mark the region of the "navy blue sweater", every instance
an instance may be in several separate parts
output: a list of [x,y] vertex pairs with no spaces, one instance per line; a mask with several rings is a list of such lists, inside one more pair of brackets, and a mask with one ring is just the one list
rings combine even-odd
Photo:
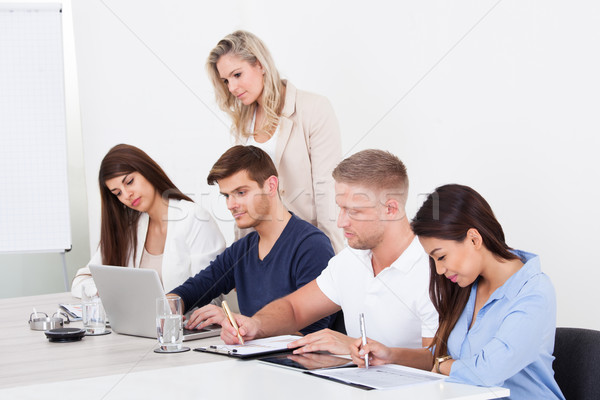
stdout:
[[[181,297],[187,309],[198,306],[209,304],[213,298],[227,293],[236,287],[240,311],[243,315],[252,316],[265,305],[294,291],[316,278],[327,265],[329,260],[334,254],[330,241],[326,235],[314,226],[293,215],[273,247],[264,259],[260,260],[258,254],[259,235],[255,231],[233,243],[206,268],[171,292]],[[306,334],[328,327],[330,317],[326,317],[300,331]]]

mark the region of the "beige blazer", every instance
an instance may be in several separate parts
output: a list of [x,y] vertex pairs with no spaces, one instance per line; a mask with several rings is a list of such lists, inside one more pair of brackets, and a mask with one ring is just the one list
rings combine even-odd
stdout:
[[[291,83],[284,81],[286,85],[285,101],[280,120],[277,139],[275,164],[279,175],[279,190],[282,199],[287,208],[299,217],[316,226],[328,236],[336,253],[342,250],[344,246],[342,230],[337,227],[337,209],[335,201],[334,181],[331,174],[336,165],[341,161],[342,154],[340,129],[331,104],[325,97],[296,89]],[[237,144],[245,144],[245,139],[237,138]]]

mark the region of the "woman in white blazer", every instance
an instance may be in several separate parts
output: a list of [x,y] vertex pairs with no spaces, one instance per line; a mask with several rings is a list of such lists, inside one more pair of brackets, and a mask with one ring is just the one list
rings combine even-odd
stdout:
[[290,211],[321,229],[330,239],[335,251],[339,252],[344,247],[342,232],[336,225],[337,213],[335,203],[334,183],[331,173],[341,158],[341,137],[338,123],[331,105],[325,97],[296,89],[291,83],[281,79],[268,50],[262,41],[250,32],[236,31],[222,39],[209,54],[206,67],[215,89],[216,100],[222,110],[229,114],[233,122],[231,130],[236,139],[236,144],[254,145],[266,151],[272,158],[278,171],[280,180],[279,189],[281,197]]
[[[99,248],[88,264],[99,264],[156,269],[167,293],[207,266],[225,247],[225,241],[217,225],[209,213],[177,189],[158,164],[143,151],[133,146],[121,144],[112,148],[102,160],[99,175],[99,182],[102,204],[101,238]],[[72,294],[76,297],[81,297],[83,284],[92,280],[89,267],[78,270],[72,284]],[[92,284],[88,290],[96,291]]]

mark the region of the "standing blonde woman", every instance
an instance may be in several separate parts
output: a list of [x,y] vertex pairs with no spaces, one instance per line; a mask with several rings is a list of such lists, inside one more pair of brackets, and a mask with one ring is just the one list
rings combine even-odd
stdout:
[[270,54],[264,43],[250,32],[236,31],[222,39],[210,53],[207,62],[207,70],[214,86],[217,103],[232,119],[232,131],[237,144],[252,145],[259,147],[269,154],[273,160],[280,176],[280,194],[287,207],[299,217],[318,227],[329,237],[336,253],[344,247],[341,230],[337,228],[333,178],[330,173],[341,159],[341,140],[339,126],[332,107],[325,97],[299,90],[289,82],[281,79]]

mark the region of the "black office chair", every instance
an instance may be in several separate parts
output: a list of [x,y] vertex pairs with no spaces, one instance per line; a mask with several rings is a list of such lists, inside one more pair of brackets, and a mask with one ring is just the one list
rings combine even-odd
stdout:
[[600,400],[600,331],[576,328],[558,327],[556,331],[554,353],[555,359],[553,365],[556,380],[566,400]]

